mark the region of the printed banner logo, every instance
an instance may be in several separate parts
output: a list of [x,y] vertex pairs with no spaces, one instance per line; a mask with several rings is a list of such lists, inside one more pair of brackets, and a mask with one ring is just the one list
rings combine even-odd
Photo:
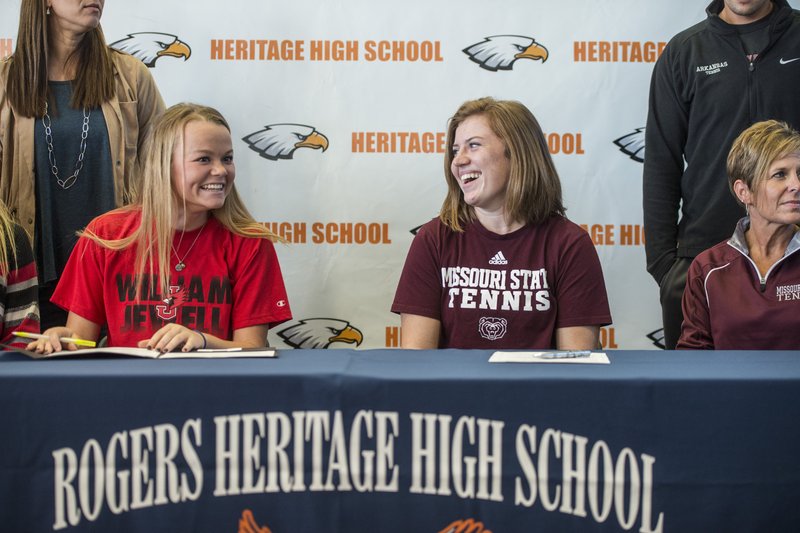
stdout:
[[162,57],[183,57],[185,62],[191,55],[191,49],[189,45],[179,40],[176,35],[154,32],[139,32],[130,34],[125,38],[110,44],[114,49],[130,54],[139,59],[149,68],[154,68],[158,59]]
[[663,350],[667,348],[664,342],[664,329],[660,328],[651,332],[645,335],[650,339],[655,346]]
[[504,318],[486,317],[482,317],[479,321],[478,327],[480,336],[491,341],[497,340],[503,338],[507,330],[507,320]]
[[[463,520],[457,520],[444,527],[439,533],[492,533],[492,531],[486,528],[483,523],[472,519],[465,519]],[[250,509],[244,509],[238,524],[238,533],[272,533],[271,529],[266,525],[262,526],[259,525]]]
[[364,339],[361,331],[350,325],[349,321],[331,318],[312,318],[301,320],[296,324],[283,329],[277,332],[278,336],[289,346],[300,349],[327,349],[332,344],[338,342],[360,345]]
[[530,37],[515,35],[496,35],[483,38],[484,41],[473,44],[462,50],[470,59],[484,69],[495,72],[499,70],[512,70],[517,59],[541,60],[543,64],[548,58],[548,50]]
[[272,533],[268,526],[261,526],[257,523],[251,510],[246,508],[242,513],[242,516],[239,521],[238,533]]
[[634,132],[627,134],[614,140],[614,144],[618,146],[621,152],[627,155],[633,160],[639,162],[643,162],[645,151],[645,127],[634,129]]
[[466,519],[464,520],[458,520],[453,522],[440,531],[439,533],[492,533],[491,530],[487,529],[482,522],[476,521],[472,519]]
[[250,134],[243,138],[250,148],[264,158],[275,161],[281,159],[292,159],[296,150],[300,148],[321,149],[324,153],[330,145],[326,136],[316,130],[315,127],[302,124],[288,123],[266,125],[263,129]]

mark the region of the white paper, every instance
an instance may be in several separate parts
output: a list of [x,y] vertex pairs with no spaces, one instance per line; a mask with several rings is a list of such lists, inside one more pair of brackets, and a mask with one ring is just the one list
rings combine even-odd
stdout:
[[544,363],[548,364],[553,363],[580,364],[611,364],[605,352],[591,352],[589,356],[573,357],[564,357],[559,355],[565,352],[551,351],[527,352],[512,352],[498,351],[493,353],[489,360],[492,363]]

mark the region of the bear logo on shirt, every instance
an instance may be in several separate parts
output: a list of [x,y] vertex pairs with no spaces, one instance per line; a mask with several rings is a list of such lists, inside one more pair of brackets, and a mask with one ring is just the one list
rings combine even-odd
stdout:
[[487,317],[482,317],[479,321],[478,327],[481,337],[492,341],[500,339],[504,336],[507,330],[507,320],[503,318]]

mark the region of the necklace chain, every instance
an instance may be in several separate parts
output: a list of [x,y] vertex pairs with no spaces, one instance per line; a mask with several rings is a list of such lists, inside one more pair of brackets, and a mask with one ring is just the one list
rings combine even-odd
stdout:
[[[177,251],[174,245],[171,245],[172,250],[178,262],[175,266],[175,271],[181,272],[186,266],[185,261],[188,256],[199,238],[204,228],[207,223],[207,220],[200,229],[194,240],[182,258],[179,256]],[[182,243],[183,237],[186,232],[182,232],[181,237],[179,241],[178,248]]]
[[68,177],[62,180],[59,176],[59,170],[55,158],[51,123],[51,119],[48,112],[48,103],[45,101],[45,112],[42,118],[42,123],[44,127],[46,140],[48,151],[48,157],[52,173],[60,187],[65,190],[70,188],[76,183],[79,174],[83,167],[89,129],[89,122],[91,111],[83,107],[83,121],[81,133],[80,151],[76,163],[74,172]]

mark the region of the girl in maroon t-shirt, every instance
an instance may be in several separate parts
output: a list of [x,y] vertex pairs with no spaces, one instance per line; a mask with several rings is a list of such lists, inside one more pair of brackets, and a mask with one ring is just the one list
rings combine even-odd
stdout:
[[449,121],[444,173],[449,189],[438,218],[421,227],[410,249],[391,311],[401,314],[402,348],[524,348],[593,349],[599,347],[599,328],[612,322],[600,264],[589,235],[564,217],[560,182],[540,126],[530,111],[521,103],[484,98],[464,103]]

